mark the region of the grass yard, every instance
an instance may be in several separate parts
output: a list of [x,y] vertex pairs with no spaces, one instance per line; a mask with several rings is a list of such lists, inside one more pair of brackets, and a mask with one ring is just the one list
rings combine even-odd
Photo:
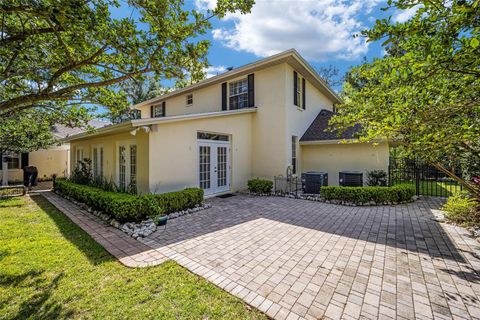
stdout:
[[[420,180],[420,195],[429,196],[437,196],[448,197],[456,193],[461,191],[461,186],[453,182],[430,181],[426,180]],[[410,183],[415,187],[415,182],[398,182],[398,183],[394,181],[393,184]]]
[[88,235],[57,210],[41,196],[0,199],[0,319],[39,319],[72,318],[123,319],[266,319],[265,315],[247,306],[241,301],[171,261],[158,266],[140,269],[132,269],[125,267],[118,262]]

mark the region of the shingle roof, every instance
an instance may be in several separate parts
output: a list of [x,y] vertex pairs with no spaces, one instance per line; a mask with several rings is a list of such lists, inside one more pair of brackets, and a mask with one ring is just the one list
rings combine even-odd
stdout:
[[354,138],[356,133],[360,130],[360,125],[356,125],[352,127],[350,127],[341,134],[339,136],[337,131],[326,131],[327,128],[329,128],[329,123],[330,119],[334,116],[334,112],[327,110],[321,110],[320,112],[299,141],[312,141],[333,140],[350,139]]
[[[86,131],[86,129],[84,128],[80,128],[76,127],[72,128],[63,125],[58,124],[53,127],[52,131],[55,136],[60,139],[63,139],[70,136],[81,133]],[[112,124],[109,122],[94,120],[92,120],[88,122],[88,125],[93,127],[96,129]]]

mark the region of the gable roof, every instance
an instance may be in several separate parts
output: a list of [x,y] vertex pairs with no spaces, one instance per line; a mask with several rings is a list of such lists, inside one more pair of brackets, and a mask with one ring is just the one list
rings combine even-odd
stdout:
[[337,131],[326,131],[329,127],[329,122],[331,118],[336,114],[331,111],[322,109],[320,112],[306,131],[301,138],[300,141],[326,141],[331,140],[354,139],[355,135],[361,128],[358,124],[352,127],[350,127],[341,134],[339,136]]
[[[84,128],[81,128],[77,127],[71,128],[64,125],[58,124],[52,128],[52,132],[55,137],[59,139],[64,139],[68,137],[82,133],[88,131]],[[88,125],[91,126],[96,129],[106,126],[110,125],[112,123],[108,122],[100,121],[96,120],[92,120],[88,122]]]
[[292,48],[283,52],[231,70],[207,79],[200,81],[197,83],[145,101],[132,106],[130,108],[137,108],[158,103],[168,98],[187,93],[192,91],[215,84],[221,83],[237,77],[246,75],[255,71],[271,66],[283,63],[288,63],[297,71],[301,73],[305,78],[335,103],[340,103],[341,99],[335,92],[318,74],[313,68],[296,50]]

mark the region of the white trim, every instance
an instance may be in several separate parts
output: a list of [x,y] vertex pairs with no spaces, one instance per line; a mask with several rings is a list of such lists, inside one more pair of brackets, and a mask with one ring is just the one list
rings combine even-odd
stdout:
[[[196,184],[200,189],[200,147],[210,147],[210,189],[204,190],[205,194],[205,197],[210,197],[219,195],[231,192],[231,177],[232,173],[231,158],[231,141],[210,140],[197,139],[196,166]],[[223,188],[218,187],[218,162],[218,147],[226,147],[226,184]],[[217,171],[213,171],[215,166]]]
[[380,139],[372,141],[364,142],[363,142],[357,139],[337,139],[333,140],[324,140],[304,141],[300,141],[299,145],[319,145],[340,144],[363,144],[382,143],[386,143],[389,141]]
[[257,111],[256,107],[251,108],[246,108],[234,110],[220,111],[204,113],[192,114],[173,116],[158,118],[149,118],[134,120],[132,120],[132,125],[135,127],[139,127],[152,124],[170,123],[171,122],[183,121],[196,119],[200,119],[220,117],[241,114],[248,113],[252,113]]

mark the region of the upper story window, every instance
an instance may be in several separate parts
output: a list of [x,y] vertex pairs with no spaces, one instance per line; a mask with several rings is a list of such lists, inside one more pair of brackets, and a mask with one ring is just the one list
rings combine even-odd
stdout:
[[248,82],[246,78],[238,81],[234,81],[229,83],[229,105],[231,110],[235,109],[248,108]]
[[165,102],[160,103],[162,104],[156,105],[151,107],[151,116],[152,118],[161,117],[165,117]]
[[305,79],[299,75],[295,70],[294,73],[294,93],[293,91],[294,97],[294,105],[295,105],[300,108],[305,109],[306,109],[305,89],[306,83],[305,84]]
[[193,105],[193,94],[188,94],[186,97],[186,105],[189,106]]

